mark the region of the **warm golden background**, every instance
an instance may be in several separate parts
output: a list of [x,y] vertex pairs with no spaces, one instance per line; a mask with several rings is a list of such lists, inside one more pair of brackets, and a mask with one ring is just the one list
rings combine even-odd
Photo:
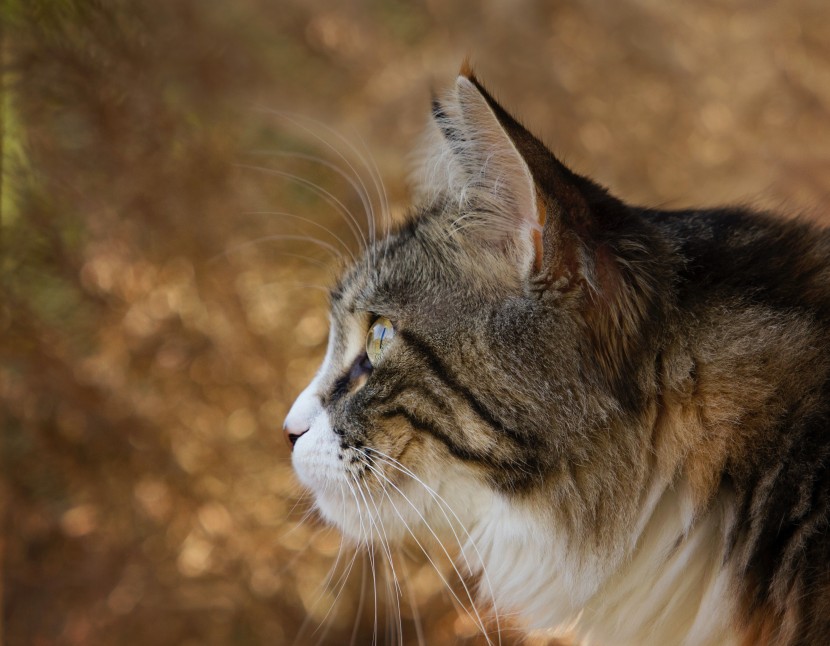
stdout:
[[[371,577],[360,609],[362,555],[336,604],[340,569],[329,586],[320,587],[339,548],[338,537],[311,521],[297,525],[306,509],[279,432],[283,416],[322,358],[326,328],[324,291],[334,264],[329,249],[290,236],[310,235],[343,250],[324,226],[357,249],[346,222],[323,197],[286,174],[303,177],[331,192],[362,220],[364,211],[350,184],[324,164],[285,154],[313,155],[347,169],[334,149],[346,146],[322,125],[307,127],[310,116],[369,150],[383,176],[393,212],[399,217],[406,205],[406,153],[426,114],[430,90],[450,84],[461,59],[469,52],[482,79],[565,160],[633,202],[677,206],[740,201],[823,217],[830,192],[830,11],[826,0],[632,1],[339,2],[318,0],[4,0],[0,2],[2,75],[2,196],[0,203],[0,418],[2,425],[0,488],[0,640],[7,645],[94,644],[140,645],[369,644],[374,627]],[[402,559],[410,580],[403,593],[404,642],[433,645],[483,643],[415,552]],[[379,642],[385,642],[388,610],[380,581]]]

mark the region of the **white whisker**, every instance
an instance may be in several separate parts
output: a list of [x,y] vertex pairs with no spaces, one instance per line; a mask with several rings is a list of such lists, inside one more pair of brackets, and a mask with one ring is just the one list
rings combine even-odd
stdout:
[[[367,548],[372,577],[373,587],[374,612],[373,631],[373,636],[372,645],[376,644],[377,638],[378,614],[377,616],[378,608],[376,571],[374,558],[373,543],[371,540],[371,536],[367,535]],[[359,481],[352,475],[352,480],[354,483],[357,491],[363,499],[367,515],[370,522],[369,529],[371,529],[374,524],[371,517],[371,512],[369,509]]]
[[[362,164],[369,174],[381,204],[382,215],[389,219],[388,203],[382,181],[376,168],[369,165],[364,156],[353,143],[339,132],[324,123],[304,115],[293,114],[282,111],[269,111],[301,127],[342,159],[359,180],[365,188],[360,175],[343,153],[326,139],[315,132],[307,123],[323,130],[341,142]],[[366,214],[371,217],[368,222],[372,241],[376,240],[374,210],[372,206]]]
[[320,197],[345,218],[349,226],[362,248],[367,249],[369,244],[363,232],[358,225],[357,221],[343,202],[329,191],[321,187],[313,182],[295,174],[275,169],[260,166],[248,165],[243,164],[239,167],[283,178],[300,185],[308,188]]
[[334,164],[318,156],[292,151],[255,151],[259,154],[294,158],[312,162],[323,166],[331,170],[347,182],[358,196],[364,208],[370,228],[370,240],[375,241],[375,233],[373,229],[374,215],[374,209],[366,187],[356,170],[342,154],[326,142],[322,142],[340,156],[354,174],[354,178]]
[[[463,577],[454,564],[448,550],[414,503],[390,480],[381,472],[367,462],[367,466],[381,483],[386,482],[411,506],[429,532],[439,545],[444,553],[450,561],[452,567],[458,577],[473,608],[473,613],[467,610],[467,614],[476,622],[488,644],[492,644],[483,621],[479,614],[471,593]],[[414,533],[405,519],[398,509],[385,486],[383,490],[396,513],[412,537],[425,554],[448,589],[461,606],[465,607],[452,589]]]
[[484,563],[484,559],[471,535],[461,520],[446,500],[419,477],[397,460],[386,454],[371,447],[366,447],[367,450],[377,455],[392,467],[403,473],[422,486],[438,505],[460,548],[462,557],[465,562],[468,572],[473,573],[475,569],[470,564],[467,558],[465,548],[455,530],[454,524],[447,515],[446,510],[452,515],[454,520],[461,528],[465,534],[467,543],[472,546],[478,560],[478,564],[482,572],[482,576],[487,586],[489,595],[492,602],[499,644],[501,644],[501,635],[500,614],[495,604],[495,593]]
[[404,579],[408,595],[408,599],[415,628],[418,646],[425,646],[425,642],[421,620],[419,611],[413,588],[410,582],[411,580],[404,559],[401,562],[401,569]]
[[362,559],[363,567],[361,575],[361,583],[360,592],[356,614],[350,641],[350,646],[354,646],[357,636],[358,629],[365,599],[366,573],[366,553],[362,551]]
[[255,215],[276,216],[306,223],[311,225],[329,235],[342,245],[344,249],[349,255],[353,262],[357,259],[347,243],[334,231],[322,224],[310,218],[287,212],[279,211],[247,211],[242,215]]
[[344,261],[344,257],[340,250],[326,242],[310,236],[289,234],[275,234],[238,244],[212,257],[208,262],[214,262],[219,259],[247,248],[267,242],[299,241],[314,244],[324,249],[330,253],[341,263]]
[[283,251],[279,251],[278,254],[281,257],[290,257],[299,259],[307,262],[325,271],[331,271],[331,265],[320,260],[306,255]]
[[383,219],[384,229],[384,234],[387,235],[391,229],[391,215],[388,200],[388,196],[381,175],[377,166],[363,139],[358,132],[355,135],[361,143],[363,150],[363,154],[352,145],[352,149],[359,158],[369,173],[381,204],[381,214]]
[[[376,240],[376,218],[372,199],[368,199],[368,191],[361,176],[341,150],[336,147],[329,141],[313,130],[312,125],[331,135],[342,143],[362,164],[369,174],[380,201],[381,215],[387,222],[391,222],[385,189],[378,173],[374,173],[371,167],[355,145],[340,133],[326,124],[304,115],[293,114],[285,111],[267,110],[266,111],[287,120],[301,128],[337,155],[348,167],[360,183],[367,198],[368,207],[365,212],[369,229],[369,238],[373,244]],[[367,252],[367,270],[373,259]],[[390,228],[387,224],[386,230],[387,234]],[[367,251],[373,248],[367,245]]]
[[402,594],[392,556],[389,539],[382,521],[380,511],[370,491],[367,488],[366,494],[373,505],[380,530],[378,533],[378,537],[383,552],[387,558],[388,564],[392,574],[394,583],[394,595],[398,618],[399,635],[402,634],[402,627],[400,613],[400,598]]

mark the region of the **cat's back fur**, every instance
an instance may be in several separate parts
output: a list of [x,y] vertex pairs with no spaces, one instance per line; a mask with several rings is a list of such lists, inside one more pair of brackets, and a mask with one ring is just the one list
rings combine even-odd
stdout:
[[[812,225],[739,208],[673,212],[631,207],[567,168],[492,98],[468,68],[447,100],[433,104],[434,130],[421,167],[420,202],[405,225],[367,250],[366,260],[347,270],[332,296],[332,334],[324,366],[288,416],[297,473],[314,492],[321,514],[359,540],[380,540],[370,527],[383,525],[386,537],[404,537],[410,529],[452,530],[467,564],[483,573],[481,591],[502,612],[516,612],[535,628],[566,626],[600,644],[825,644],[830,637],[830,285],[830,235]],[[395,339],[376,366],[366,363],[362,340],[377,315],[394,322]],[[354,490],[375,502],[362,506]]]

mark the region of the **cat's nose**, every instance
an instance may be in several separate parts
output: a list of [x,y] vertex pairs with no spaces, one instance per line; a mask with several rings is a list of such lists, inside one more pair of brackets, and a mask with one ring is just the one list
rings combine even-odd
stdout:
[[310,429],[314,420],[322,410],[320,399],[316,393],[318,389],[313,381],[298,397],[287,414],[283,427],[283,434],[292,450],[298,439]]
[[283,426],[283,434],[292,451],[297,440],[310,429],[307,424],[293,424],[287,419]]

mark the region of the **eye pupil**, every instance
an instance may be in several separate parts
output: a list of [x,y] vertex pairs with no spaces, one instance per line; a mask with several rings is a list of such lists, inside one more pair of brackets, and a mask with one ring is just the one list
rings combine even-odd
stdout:
[[381,359],[386,348],[394,337],[395,333],[393,324],[387,317],[378,317],[371,325],[367,335],[366,344],[366,352],[369,360],[374,367]]

